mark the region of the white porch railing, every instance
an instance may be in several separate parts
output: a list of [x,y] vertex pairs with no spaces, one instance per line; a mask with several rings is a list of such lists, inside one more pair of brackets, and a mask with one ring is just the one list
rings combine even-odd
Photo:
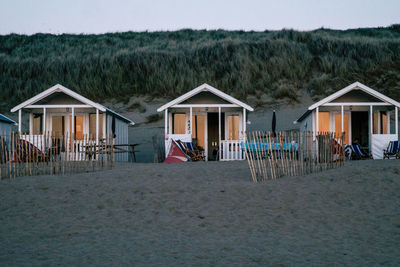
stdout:
[[[72,143],[69,135],[57,138],[50,136],[38,135],[22,134],[24,135],[20,135],[20,138],[29,142],[40,150],[44,153],[50,148],[54,148],[56,140],[59,142],[58,146],[58,152],[61,160],[72,161],[81,161],[88,160],[89,155],[86,151],[87,147],[92,147],[96,145],[96,141],[92,139],[87,138],[83,138],[83,140],[73,140]],[[95,158],[91,159],[95,161]],[[99,149],[98,147],[95,149]]]
[[221,140],[221,149],[220,160],[222,161],[243,160],[245,159],[245,154],[243,150],[241,148],[240,143],[244,141],[240,140]]
[[[20,138],[29,142],[39,149],[41,151],[45,151],[46,145],[45,138],[44,140],[44,135],[35,135],[23,134],[25,135],[21,135]],[[47,141],[47,143],[49,143],[51,139],[51,136]]]

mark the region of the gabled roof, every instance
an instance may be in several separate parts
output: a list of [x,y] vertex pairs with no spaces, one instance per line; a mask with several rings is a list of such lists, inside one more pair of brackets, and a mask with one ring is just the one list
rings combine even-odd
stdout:
[[173,100],[157,109],[158,113],[168,108],[178,104],[188,99],[201,92],[210,92],[231,103],[242,107],[250,111],[253,111],[254,109],[248,105],[225,93],[205,83],[198,87]]
[[[316,108],[320,106],[330,102],[338,98],[351,91],[356,89],[361,90],[366,93],[384,102],[391,104],[400,108],[400,103],[386,96],[367,86],[357,81],[331,95],[317,102],[310,106],[306,112],[298,119],[293,123],[295,123],[299,122],[303,120]],[[365,102],[365,105],[368,106],[368,102]]]
[[66,94],[74,98],[83,103],[91,106],[100,110],[101,111],[105,112],[106,108],[105,107],[86,98],[59,84],[54,85],[54,86],[31,98],[11,109],[11,112],[15,112],[29,105],[31,105],[43,99],[52,94],[57,92],[61,92]]
[[16,124],[16,122],[2,114],[0,114],[0,121],[3,122],[11,124]]
[[103,112],[107,112],[112,114],[124,121],[126,121],[127,122],[134,126],[134,122],[127,118],[107,108],[100,104],[96,103],[77,93],[59,84],[57,84],[52,87],[33,97],[18,105],[11,109],[11,112],[15,112],[23,108],[33,104],[41,100],[54,93],[61,92],[85,104],[93,107],[98,109]]
[[355,89],[359,89],[379,99],[384,102],[391,104],[400,108],[400,103],[390,98],[363,84],[359,82],[356,82],[346,87],[327,97],[312,105],[308,108],[308,110],[312,110],[319,106],[324,105],[322,104],[328,103],[353,90]]

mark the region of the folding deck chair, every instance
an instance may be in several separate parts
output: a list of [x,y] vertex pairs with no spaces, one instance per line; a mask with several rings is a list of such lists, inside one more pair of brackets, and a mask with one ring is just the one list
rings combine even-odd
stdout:
[[399,141],[390,141],[387,148],[383,150],[383,159],[387,158],[390,159],[390,157],[394,157],[397,159],[399,159],[400,157],[400,145]]
[[194,148],[192,142],[184,142],[180,140],[177,140],[176,142],[181,149],[187,156],[189,161],[204,161],[204,156],[202,152],[198,149]]
[[363,152],[358,144],[354,144],[350,146],[351,148],[350,160],[351,159],[355,160],[364,159],[370,159],[371,157],[371,155]]

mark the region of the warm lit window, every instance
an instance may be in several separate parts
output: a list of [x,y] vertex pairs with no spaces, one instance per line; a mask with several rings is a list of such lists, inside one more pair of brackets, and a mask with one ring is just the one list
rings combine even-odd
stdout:
[[[96,137],[96,114],[89,114],[89,135],[91,139],[97,138]],[[101,139],[103,136],[103,114],[99,114],[99,138]]]
[[330,131],[329,124],[329,112],[319,112],[319,120],[318,132],[320,133],[324,132],[328,132]]
[[173,134],[185,134],[186,132],[186,116],[185,114],[175,113],[173,115],[172,113],[173,119]]
[[387,130],[388,126],[387,128],[388,125],[387,116],[386,112],[380,112],[381,116],[381,133],[384,134],[388,134],[388,128]]
[[31,133],[35,135],[42,134],[42,127],[43,123],[42,121],[43,115],[41,114],[34,114],[33,117],[33,133]]
[[[83,116],[75,116],[74,124],[75,126],[75,132],[74,130],[75,136],[75,140],[83,140],[84,135],[83,132]],[[72,133],[72,116],[70,116],[70,129]]]
[[[343,114],[343,131],[345,135],[344,142],[345,144],[349,144],[349,114]],[[341,116],[341,114],[335,114],[335,136],[336,138],[340,138],[342,133]]]
[[228,118],[228,140],[239,140],[239,116],[237,115],[229,115]]
[[386,112],[376,112],[378,113],[373,113],[373,133],[376,134],[388,134],[388,125],[387,116]]
[[55,137],[59,137],[63,135],[64,133],[64,117],[62,116],[52,116],[52,132]]
[[196,140],[197,141],[197,145],[203,147],[201,148],[205,148],[205,116],[203,115],[193,115],[192,118],[192,128],[193,126],[192,133],[192,138]]

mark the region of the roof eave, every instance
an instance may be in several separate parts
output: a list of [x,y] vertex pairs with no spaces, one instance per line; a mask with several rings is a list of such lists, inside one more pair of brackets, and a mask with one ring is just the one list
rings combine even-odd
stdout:
[[352,84],[327,97],[308,107],[308,110],[312,110],[326,103],[330,102],[347,93],[357,87],[358,87],[363,91],[387,103],[391,104],[400,108],[400,103],[388,97],[369,87],[357,81]]
[[211,86],[206,83],[203,83],[203,84],[190,91],[179,97],[171,101],[157,109],[157,112],[161,112],[168,108],[169,108],[186,100],[202,91],[208,91],[220,97],[225,100],[234,104],[236,104],[244,108],[249,111],[254,111],[254,109],[250,106],[242,102]]
[[106,110],[107,109],[103,106],[90,100],[83,96],[65,87],[60,84],[56,84],[50,88],[27,100],[11,109],[11,112],[15,112],[31,104],[41,100],[55,92],[62,92],[82,102],[100,110],[101,111],[105,112]]

